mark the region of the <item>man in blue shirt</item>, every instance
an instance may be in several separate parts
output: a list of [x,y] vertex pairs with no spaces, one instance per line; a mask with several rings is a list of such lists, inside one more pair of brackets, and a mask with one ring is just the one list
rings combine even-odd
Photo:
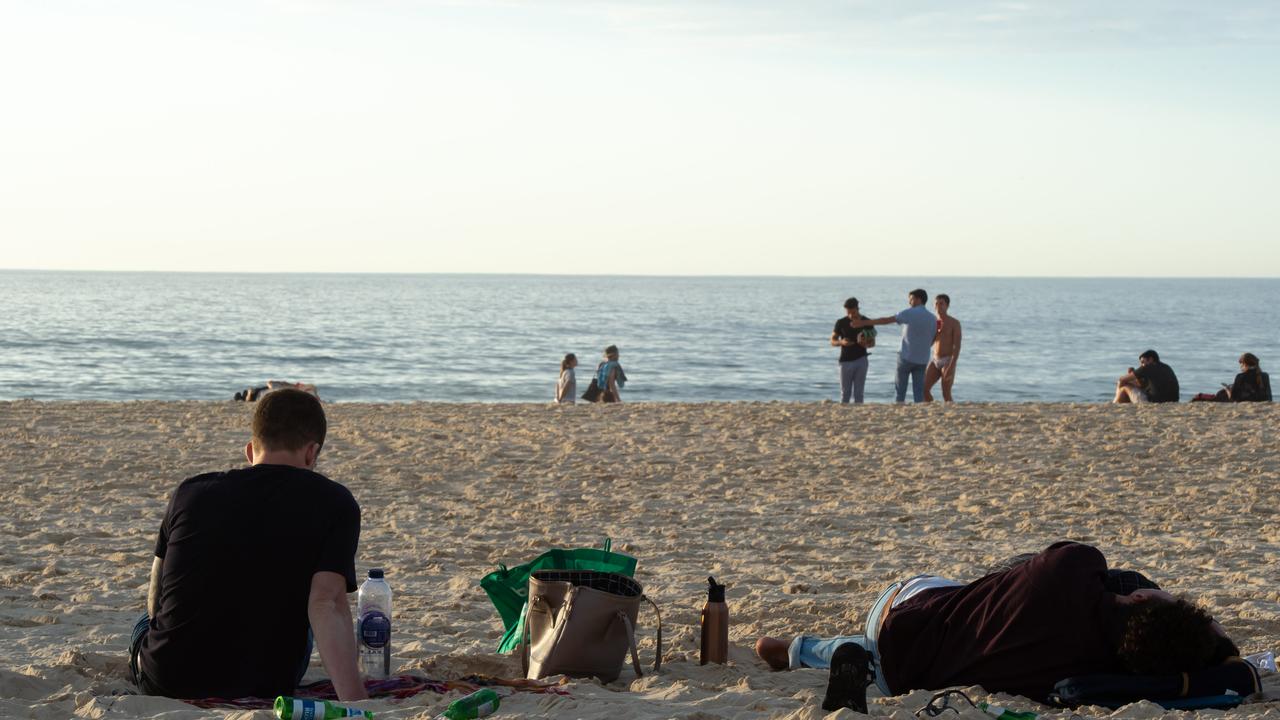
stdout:
[[925,306],[929,297],[925,290],[918,288],[910,291],[908,298],[909,307],[893,316],[852,322],[853,326],[896,324],[902,325],[902,340],[897,365],[895,387],[896,403],[905,403],[908,376],[911,381],[914,402],[919,403],[924,401],[924,377],[926,367],[930,360],[931,347],[938,331],[938,320]]

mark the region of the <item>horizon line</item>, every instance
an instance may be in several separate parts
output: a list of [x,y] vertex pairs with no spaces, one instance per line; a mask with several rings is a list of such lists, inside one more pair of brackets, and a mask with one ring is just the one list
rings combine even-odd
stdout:
[[[759,274],[689,274],[557,273],[439,271],[408,272],[404,271],[304,271],[260,270],[130,270],[108,269],[22,268],[0,268],[0,272],[22,273],[171,274],[204,275],[252,275],[267,276],[290,275],[345,276],[406,276],[502,277],[563,278],[739,279],[847,279],[854,276],[843,275]],[[974,279],[1126,280],[1278,280],[1277,276],[1215,275],[1156,275],[1144,276],[1122,275],[904,275],[867,273],[856,276],[862,278],[888,279],[903,278]]]

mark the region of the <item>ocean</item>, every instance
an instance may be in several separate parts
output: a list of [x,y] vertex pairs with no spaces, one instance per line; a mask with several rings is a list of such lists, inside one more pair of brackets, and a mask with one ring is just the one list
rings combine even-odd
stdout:
[[[229,400],[236,391],[275,379],[315,383],[326,401],[397,402],[549,402],[564,353],[579,355],[578,387],[583,391],[605,345],[617,344],[628,376],[624,401],[818,401],[838,399],[837,353],[827,342],[846,297],[857,296],[863,313],[874,318],[904,309],[908,290],[918,287],[948,294],[965,333],[954,392],[958,402],[1107,401],[1116,380],[1149,347],[1157,350],[1181,380],[1184,400],[1233,380],[1241,352],[1254,352],[1268,371],[1280,360],[1280,279],[849,278],[149,273],[0,271],[0,400]],[[886,326],[870,358],[867,402],[891,402],[898,327]]]

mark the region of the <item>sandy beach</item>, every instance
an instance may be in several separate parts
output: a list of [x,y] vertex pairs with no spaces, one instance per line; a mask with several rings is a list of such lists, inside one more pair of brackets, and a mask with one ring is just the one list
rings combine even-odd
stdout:
[[[364,510],[357,570],[383,566],[395,591],[395,656],[399,669],[447,680],[475,673],[518,677],[518,661],[493,654],[502,625],[476,581],[499,562],[515,565],[550,547],[592,546],[608,535],[617,550],[639,557],[638,578],[662,609],[667,643],[663,673],[636,680],[628,668],[617,683],[571,682],[568,696],[518,694],[504,701],[501,717],[612,718],[820,718],[823,671],[770,672],[751,650],[758,634],[850,633],[883,585],[921,571],[970,580],[999,559],[1069,538],[1099,545],[1113,565],[1141,569],[1167,589],[1199,598],[1247,653],[1280,649],[1280,504],[1276,433],[1280,411],[1272,405],[1123,406],[1062,404],[911,406],[766,403],[579,406],[448,404],[328,404],[329,436],[318,470],[349,487]],[[241,465],[252,406],[227,402],[21,403],[0,403],[0,461],[8,468],[0,533],[0,718],[271,718],[269,710],[204,710],[176,700],[131,695],[126,666],[127,631],[143,608],[151,553],[168,494],[187,476]],[[727,666],[699,666],[696,629],[708,573],[729,585],[731,661]],[[380,718],[431,718],[454,697],[425,692],[407,700],[362,702]],[[1280,675],[1264,678],[1264,695],[1227,714],[1231,718],[1280,718]],[[871,714],[909,720],[929,695],[924,691],[871,701]],[[641,661],[652,663],[654,618],[641,610]],[[1142,702],[1114,713],[1116,717],[1182,716]],[[1023,699],[1000,696],[1005,705],[1071,718]],[[1111,710],[1083,708],[1080,717],[1113,717]],[[270,579],[242,578],[247,594]],[[325,676],[317,653],[307,679]]]

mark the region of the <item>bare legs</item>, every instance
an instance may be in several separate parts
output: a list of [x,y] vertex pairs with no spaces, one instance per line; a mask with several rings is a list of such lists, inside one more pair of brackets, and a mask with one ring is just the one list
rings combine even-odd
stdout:
[[937,382],[941,381],[943,398],[944,402],[953,402],[951,390],[955,376],[948,374],[944,375],[934,362],[931,361],[926,368],[924,386],[924,402],[933,402],[934,400],[931,390]]

